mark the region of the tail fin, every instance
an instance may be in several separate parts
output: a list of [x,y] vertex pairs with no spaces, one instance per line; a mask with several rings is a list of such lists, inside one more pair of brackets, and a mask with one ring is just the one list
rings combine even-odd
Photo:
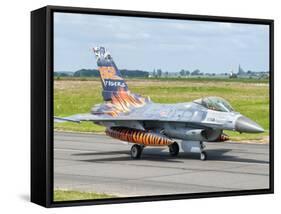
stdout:
[[138,108],[143,106],[150,102],[150,99],[130,92],[126,83],[122,77],[120,72],[117,68],[111,56],[104,47],[98,47],[93,49],[97,59],[97,63],[100,74],[101,79],[103,88],[102,95],[106,102],[104,104],[97,106],[92,109],[92,114],[108,114],[112,116],[116,116],[120,113],[129,112],[134,108]]
[[97,60],[97,64],[101,79],[103,88],[102,95],[105,101],[107,101],[111,100],[114,95],[120,91],[128,91],[128,87],[121,75],[121,73],[117,68],[109,52],[103,47],[95,47],[97,48],[93,48],[93,50],[96,56]]

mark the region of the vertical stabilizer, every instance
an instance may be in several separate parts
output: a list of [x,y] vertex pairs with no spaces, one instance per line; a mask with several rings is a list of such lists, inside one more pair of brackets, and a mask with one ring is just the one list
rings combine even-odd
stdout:
[[102,90],[102,95],[105,101],[108,101],[112,99],[112,95],[116,94],[120,91],[124,92],[128,91],[128,87],[126,83],[122,77],[120,72],[114,62],[109,52],[103,47],[97,47],[93,49],[93,50],[96,56],[98,69],[100,73],[100,77],[102,82],[103,92]]

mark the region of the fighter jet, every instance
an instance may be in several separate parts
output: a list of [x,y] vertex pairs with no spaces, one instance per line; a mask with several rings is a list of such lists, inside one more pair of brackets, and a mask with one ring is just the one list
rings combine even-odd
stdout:
[[227,101],[222,98],[213,96],[200,98],[191,102],[171,104],[162,104],[151,101],[149,97],[145,97],[131,92],[116,65],[110,53],[103,47],[97,47],[92,49],[96,57],[99,72],[103,90],[102,93],[104,103],[97,105],[92,108],[90,113],[73,115],[66,117],[54,117],[54,122],[72,122],[79,123],[82,121],[90,121],[96,124],[106,127],[105,133],[110,137],[133,144],[131,148],[131,155],[132,159],[140,159],[144,147],[160,147],[167,146],[171,156],[178,156],[181,147],[183,151],[187,152],[198,153],[201,160],[206,160],[207,155],[204,149],[205,147],[204,142],[223,141],[228,140],[228,136],[223,133],[223,130],[230,130],[242,133],[259,133],[264,132],[264,129],[252,120],[235,111]]

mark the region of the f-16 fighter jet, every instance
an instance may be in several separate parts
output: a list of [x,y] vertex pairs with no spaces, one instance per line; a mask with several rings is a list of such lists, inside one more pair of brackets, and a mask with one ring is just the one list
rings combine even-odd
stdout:
[[97,47],[93,49],[96,58],[103,89],[102,94],[105,103],[97,105],[92,108],[90,113],[74,115],[62,118],[55,117],[54,122],[72,122],[91,121],[96,124],[107,127],[105,133],[110,137],[125,141],[133,144],[131,148],[131,157],[134,159],[139,159],[144,148],[149,146],[160,147],[167,146],[171,156],[177,156],[181,147],[183,151],[196,153],[200,154],[200,160],[206,160],[207,156],[203,142],[223,141],[228,139],[228,136],[223,133],[223,130],[230,130],[242,133],[257,133],[264,132],[264,129],[256,123],[233,109],[229,103],[223,99],[218,97],[205,97],[191,102],[171,104],[165,104],[155,103],[148,98],[131,92],[117,67],[114,62],[112,57],[108,51],[103,47]]

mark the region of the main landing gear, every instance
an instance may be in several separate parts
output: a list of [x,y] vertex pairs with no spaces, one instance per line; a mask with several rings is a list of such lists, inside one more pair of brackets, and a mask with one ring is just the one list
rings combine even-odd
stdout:
[[174,157],[178,155],[179,151],[179,146],[177,142],[172,143],[174,144],[169,145],[169,151],[170,155]]
[[[205,146],[202,141],[185,141],[187,142],[182,142],[183,150],[186,152],[188,152],[200,154],[200,160],[204,161],[205,160],[207,159],[207,155],[206,151],[204,151]],[[134,144],[131,148],[131,158],[134,159],[140,159],[142,152],[144,148],[144,145]],[[179,146],[177,142],[172,143],[174,144],[169,145],[169,152],[172,157],[174,157],[178,155],[179,153]]]
[[[131,147],[131,158],[134,159],[140,159],[142,152],[144,148],[144,146],[143,145],[135,144]],[[178,155],[179,153],[179,149],[180,151],[178,143],[174,142],[173,144],[169,145],[169,151],[170,155],[174,157]]]
[[134,144],[131,148],[131,155],[132,159],[140,159],[144,146],[136,144]]

